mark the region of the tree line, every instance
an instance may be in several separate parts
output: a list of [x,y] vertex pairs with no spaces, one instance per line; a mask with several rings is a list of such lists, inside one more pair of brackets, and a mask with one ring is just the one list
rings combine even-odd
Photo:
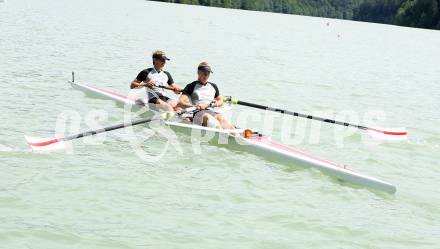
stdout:
[[436,29],[440,29],[440,0],[157,0],[155,1],[219,7],[240,9],[272,12],[313,16],[373,22],[423,28]]

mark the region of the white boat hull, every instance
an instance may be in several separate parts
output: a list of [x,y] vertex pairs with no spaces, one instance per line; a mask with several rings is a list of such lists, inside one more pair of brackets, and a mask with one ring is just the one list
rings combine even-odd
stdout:
[[[293,164],[316,169],[324,173],[356,185],[363,186],[373,189],[392,193],[396,193],[396,187],[391,184],[376,178],[357,173],[349,169],[342,165],[318,158],[301,151],[270,140],[267,136],[253,136],[249,138],[235,135],[229,131],[199,126],[178,122],[172,122],[166,121],[165,124],[175,131],[191,134],[195,131],[206,133],[211,133],[213,143],[221,145],[226,145],[230,148],[248,152],[262,156],[270,160],[286,164]],[[77,89],[102,99],[108,99],[116,101],[121,104],[138,105],[136,100],[108,90],[87,86],[71,82],[72,86]],[[240,132],[240,130],[236,130],[235,133]]]

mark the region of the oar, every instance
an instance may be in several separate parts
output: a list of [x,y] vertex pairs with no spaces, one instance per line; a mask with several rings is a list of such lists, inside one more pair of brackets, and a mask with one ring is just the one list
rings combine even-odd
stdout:
[[[173,88],[168,86],[158,85],[159,86],[154,86],[156,87],[168,90],[173,91],[175,90]],[[178,92],[182,92],[184,90],[181,90]]]
[[153,118],[141,119],[129,122],[125,122],[120,124],[110,126],[99,129],[83,132],[65,137],[55,138],[41,138],[26,136],[25,137],[28,143],[31,147],[33,151],[46,151],[61,150],[65,148],[64,142],[67,141],[76,139],[97,134],[114,130],[146,123],[157,120],[167,120],[172,118],[175,114],[179,116],[185,113],[193,112],[196,108],[188,108],[176,113],[169,112],[165,112],[160,115],[160,118]]
[[106,132],[127,127],[141,124],[150,122],[158,119],[149,118],[147,119],[141,119],[126,123],[123,123],[106,127],[100,129],[92,130],[65,137],[57,138],[40,138],[25,136],[28,143],[31,147],[33,151],[45,151],[60,150],[65,148],[64,142],[67,141]]
[[265,110],[277,112],[284,114],[320,121],[344,126],[348,127],[352,127],[370,132],[370,134],[377,138],[384,140],[407,140],[407,133],[405,128],[375,128],[358,125],[348,123],[334,120],[325,118],[308,115],[295,112],[287,110],[276,108],[271,107],[253,103],[251,103],[235,99],[229,96],[223,98],[223,102],[230,103]]

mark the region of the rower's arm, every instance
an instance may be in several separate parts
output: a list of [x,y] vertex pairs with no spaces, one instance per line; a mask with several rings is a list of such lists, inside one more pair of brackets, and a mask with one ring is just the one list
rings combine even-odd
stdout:
[[214,106],[212,107],[219,107],[223,105],[223,98],[220,96],[218,96],[214,98]]
[[193,106],[190,101],[189,96],[185,94],[182,94],[179,98],[179,107],[184,108],[192,107]]
[[174,93],[178,94],[182,92],[182,89],[178,87],[175,83],[173,83],[169,85],[174,92]]
[[141,87],[141,83],[143,83],[135,78],[131,83],[130,88],[132,89],[136,88],[140,88]]
[[[134,79],[131,83],[130,87],[131,89],[144,87],[146,86],[152,88],[154,85],[152,80],[148,79],[144,81],[143,82],[136,79]],[[153,84],[148,84],[151,83]]]

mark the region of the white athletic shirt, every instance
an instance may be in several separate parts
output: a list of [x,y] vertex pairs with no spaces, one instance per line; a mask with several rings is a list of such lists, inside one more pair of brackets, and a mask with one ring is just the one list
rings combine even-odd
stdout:
[[[137,80],[142,82],[152,80],[158,82],[155,84],[165,86],[170,85],[174,83],[173,79],[170,73],[166,71],[162,71],[164,70],[158,72],[155,68],[147,68],[149,69],[142,70],[138,75],[136,78]],[[155,97],[167,95],[165,93],[165,89],[159,88],[154,88],[154,90],[149,89],[151,88],[146,88],[148,93],[148,99]]]
[[202,104],[210,104],[214,99],[220,95],[219,92],[217,85],[213,83],[209,82],[208,82],[204,85],[202,84],[198,81],[194,81],[186,86],[183,91],[182,93],[189,96],[190,100],[193,105]]

